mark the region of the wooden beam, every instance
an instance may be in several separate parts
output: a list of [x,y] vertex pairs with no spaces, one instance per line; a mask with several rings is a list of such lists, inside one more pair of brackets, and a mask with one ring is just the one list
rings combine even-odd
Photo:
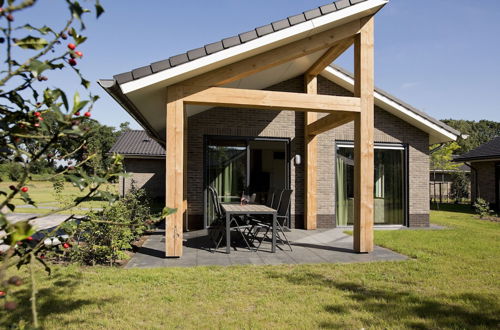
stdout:
[[166,122],[166,206],[177,209],[177,212],[167,217],[166,222],[166,257],[178,257],[182,256],[183,233],[183,218],[186,204],[184,202],[184,171],[185,167],[184,162],[185,157],[184,150],[184,127],[185,113],[182,98],[182,89],[175,87],[169,87],[167,91]]
[[316,95],[300,93],[269,91],[214,87],[203,88],[183,86],[184,94],[184,103],[188,104],[216,106],[232,108],[252,108],[268,110],[283,110],[304,111],[325,112],[330,113],[334,111],[360,112],[360,98],[323,95]]
[[320,74],[324,69],[334,61],[350,47],[354,42],[354,37],[350,37],[340,41],[333,46],[308,69],[306,75],[316,76]]
[[355,78],[354,95],[361,98],[361,112],[356,115],[355,126],[354,170],[355,174],[354,209],[354,250],[361,253],[367,253],[373,251],[374,198],[373,194],[374,188],[374,17],[363,18],[363,26],[355,41]]
[[[316,136],[313,136],[308,133],[309,124],[317,120],[318,113],[313,112],[306,112],[304,125],[305,133],[304,139],[305,143],[305,199],[304,226],[306,230],[315,230],[317,227],[317,163],[318,157],[317,152],[318,140]],[[307,95],[317,95],[317,76],[305,75],[305,87]]]
[[336,43],[348,37],[353,36],[359,32],[361,25],[359,19],[303,39],[268,51],[209,72],[182,82],[183,85],[214,86],[221,86],[265,70],[314,53],[331,47]]
[[307,130],[308,134],[314,136],[330,130],[355,120],[357,114],[353,113],[343,113],[339,112],[337,113],[333,113],[319,119],[308,125]]

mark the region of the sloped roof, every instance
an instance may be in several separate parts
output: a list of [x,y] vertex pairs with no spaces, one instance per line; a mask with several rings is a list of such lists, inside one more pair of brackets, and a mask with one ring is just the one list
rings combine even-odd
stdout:
[[498,159],[500,158],[500,137],[496,137],[488,142],[458,157],[453,160],[458,162],[479,160]]
[[339,0],[332,3],[316,8],[301,13],[246,32],[194,49],[184,53],[169,57],[170,58],[153,63],[133,70],[113,76],[119,85],[148,76],[158,72],[170,69],[183,64],[215,53],[230,48],[237,46],[267,35],[289,28],[293,26],[349,7],[368,0]]
[[148,136],[146,132],[142,130],[132,130],[128,131],[125,131],[117,140],[108,153],[115,153],[123,155],[126,157],[129,156],[160,157],[165,157],[165,149],[158,143],[154,140]]

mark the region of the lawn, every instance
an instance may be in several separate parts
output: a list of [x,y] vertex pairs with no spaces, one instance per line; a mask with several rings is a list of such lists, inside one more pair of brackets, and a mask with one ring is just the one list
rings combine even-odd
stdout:
[[[55,268],[53,276],[41,284],[40,302],[43,326],[47,328],[118,328],[122,329],[143,328],[322,328],[374,329],[401,328],[433,329],[438,328],[479,328],[488,329],[500,327],[500,224],[479,220],[470,214],[446,211],[433,211],[432,222],[449,228],[441,230],[376,231],[376,243],[410,256],[410,260],[402,262],[383,262],[359,264],[333,264],[266,266],[212,267],[165,269],[137,269],[129,270],[100,267],[84,268],[74,266]],[[6,323],[22,315],[29,320],[28,299],[14,315],[0,311],[0,320]],[[20,291],[19,296],[26,296],[26,292]]]
[[[13,200],[13,204],[17,206],[15,212],[20,213],[31,213],[44,214],[50,212],[52,208],[56,208],[61,207],[73,201],[78,197],[85,195],[86,191],[82,192],[79,189],[68,182],[64,183],[64,188],[60,197],[58,197],[54,190],[51,182],[45,181],[31,181],[28,185],[30,197],[37,203],[38,208],[22,207],[27,205],[23,200],[17,198]],[[107,201],[99,198],[93,198],[95,199],[86,201],[80,204],[78,208],[67,211],[62,213],[69,214],[85,214],[90,209],[100,208],[107,204]],[[109,184],[102,187],[102,190],[107,190],[117,194],[118,184]],[[9,191],[9,186],[17,183],[9,182],[0,182],[0,190]]]

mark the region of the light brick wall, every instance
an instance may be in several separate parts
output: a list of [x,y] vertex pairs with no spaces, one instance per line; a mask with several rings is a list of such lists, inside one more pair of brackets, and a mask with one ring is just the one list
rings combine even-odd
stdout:
[[[203,179],[204,135],[217,135],[251,137],[278,137],[290,139],[291,158],[298,154],[304,157],[304,114],[299,112],[285,111],[271,111],[244,109],[231,109],[215,108],[188,118],[188,209],[193,228],[201,226],[203,214]],[[375,141],[405,143],[409,145],[410,173],[410,201],[409,205],[410,225],[415,226],[428,225],[429,203],[429,177],[428,134],[412,126],[383,110],[375,108]],[[318,180],[318,227],[333,227],[335,223],[335,140],[353,140],[353,124],[351,123],[319,135]],[[296,166],[291,162],[291,187],[293,191],[291,211],[292,215],[292,225],[302,228],[303,222],[304,198],[304,165]],[[319,93],[333,95],[353,95],[346,90],[319,76]],[[269,88],[269,90],[303,92],[304,86],[302,77],[297,77]]]

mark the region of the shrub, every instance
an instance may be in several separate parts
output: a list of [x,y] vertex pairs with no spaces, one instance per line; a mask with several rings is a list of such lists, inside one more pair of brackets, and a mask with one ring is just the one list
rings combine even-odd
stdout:
[[474,204],[473,206],[476,213],[479,214],[480,218],[482,219],[487,216],[491,215],[493,212],[490,208],[490,204],[485,200],[481,198],[478,198]]
[[468,176],[463,172],[457,172],[452,175],[451,192],[452,199],[453,197],[457,203],[461,202],[464,198],[468,198],[469,196],[469,183],[470,181]]
[[23,173],[23,167],[20,163],[14,162],[7,162],[9,163],[0,164],[0,177],[4,180],[18,181],[21,177]]
[[117,260],[122,260],[127,257],[126,250],[130,250],[134,241],[141,236],[144,232],[152,227],[155,221],[152,216],[144,190],[137,190],[133,189],[127,196],[97,212],[90,212],[86,215],[88,219],[79,223],[68,223],[64,228],[67,233],[72,236],[72,240],[77,243],[69,255],[69,260],[89,265],[104,264],[114,265]]

